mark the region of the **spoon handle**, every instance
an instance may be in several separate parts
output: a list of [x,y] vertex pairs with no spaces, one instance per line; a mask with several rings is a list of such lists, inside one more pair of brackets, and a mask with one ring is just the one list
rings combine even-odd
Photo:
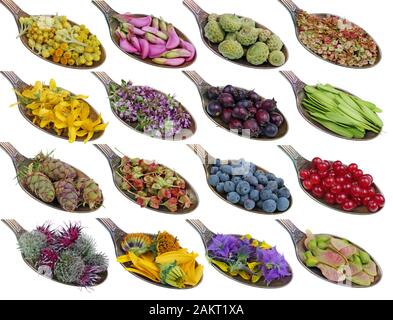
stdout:
[[18,77],[13,71],[0,71],[0,72],[12,85],[14,89],[19,90],[24,88],[28,86],[25,82]]
[[299,229],[289,220],[275,220],[284,227],[289,233],[295,245],[300,241],[302,241],[306,236],[306,234]]
[[300,9],[293,1],[289,0],[279,0],[288,10],[293,17],[295,17],[297,13]]
[[184,0],[183,3],[194,15],[199,23],[201,24],[202,22],[208,18],[209,14],[205,11],[196,3],[192,0]]
[[193,71],[182,71],[197,87],[198,89],[201,93],[208,89],[208,88],[212,86],[204,80],[197,72]]
[[11,158],[16,169],[18,170],[19,167],[21,163],[23,163],[27,158],[24,156],[18,151],[16,149],[11,143],[5,142],[0,142],[0,146]]
[[117,256],[121,256],[123,254],[120,250],[118,243],[128,234],[125,232],[116,225],[111,219],[107,218],[97,218],[97,221],[101,223],[107,230],[110,234],[114,245],[115,246],[116,254]]
[[294,164],[298,172],[303,166],[304,166],[304,164],[308,162],[305,158],[298,153],[292,146],[288,145],[279,145],[278,147],[287,154]]
[[295,95],[297,95],[305,89],[303,88],[307,85],[301,80],[296,76],[294,72],[290,71],[280,71],[280,72],[290,83],[294,91]]
[[211,164],[215,164],[215,160],[217,160],[207,152],[201,145],[197,144],[187,144],[187,145],[190,149],[194,151],[195,154],[199,157],[202,162],[203,166],[207,166]]
[[115,81],[110,78],[107,73],[103,72],[92,72],[92,74],[96,76],[102,83],[105,87],[109,95],[110,91],[110,88],[112,84],[116,84]]
[[23,16],[27,16],[28,14],[24,11],[15,3],[11,0],[0,0],[0,4],[1,2],[13,15],[18,24],[19,24],[19,18]]
[[214,233],[205,226],[200,220],[192,219],[187,219],[186,221],[192,226],[193,226],[195,230],[199,233],[203,241],[204,245],[207,250],[208,246],[208,245],[213,237],[214,237],[215,233]]
[[110,7],[105,1],[99,1],[93,0],[92,2],[104,15],[108,22],[109,22],[113,15],[117,14],[117,12]]
[[13,231],[17,238],[18,240],[20,236],[26,232],[26,231],[16,220],[10,219],[2,219],[1,221],[5,224]]
[[121,159],[108,145],[104,144],[94,144],[95,147],[102,152],[107,159],[110,165],[113,170],[117,168],[119,166]]

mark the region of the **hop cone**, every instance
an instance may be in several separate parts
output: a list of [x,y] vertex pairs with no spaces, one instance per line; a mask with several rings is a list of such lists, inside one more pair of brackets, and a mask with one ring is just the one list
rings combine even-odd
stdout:
[[83,274],[85,269],[85,265],[81,257],[68,250],[61,252],[59,259],[55,265],[54,271],[54,275],[57,280],[64,283],[68,284],[75,283],[79,283],[79,279],[81,278]]
[[28,173],[25,178],[24,183],[26,187],[40,199],[44,202],[51,203],[55,198],[55,189],[52,183],[48,177],[42,173],[38,172]]
[[75,211],[78,206],[79,199],[79,195],[76,189],[72,183],[68,181],[64,180],[60,180],[62,181],[55,182],[54,187],[55,185],[56,197],[59,203],[63,209],[69,212],[71,212]]
[[50,180],[54,182],[62,180],[73,180],[76,178],[77,174],[76,170],[68,164],[61,161],[53,158],[48,155],[44,155],[42,152],[36,156],[35,159],[39,164],[39,171],[45,174]]
[[94,180],[86,178],[79,178],[76,182],[75,184],[76,188],[79,192],[80,198],[80,202],[84,205],[88,205],[90,209],[92,209],[96,208],[101,204],[103,200],[102,196],[102,192],[98,185]]

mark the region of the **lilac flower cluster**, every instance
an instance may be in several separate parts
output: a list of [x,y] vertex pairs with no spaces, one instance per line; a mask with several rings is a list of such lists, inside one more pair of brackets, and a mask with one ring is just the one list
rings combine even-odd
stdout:
[[110,99],[112,108],[117,115],[125,122],[140,131],[152,136],[160,138],[165,138],[172,137],[183,130],[191,128],[191,116],[172,96],[164,94],[154,89],[147,86],[133,86],[131,82],[122,81],[121,85],[111,86]]
[[264,281],[268,284],[275,280],[278,280],[291,275],[289,266],[283,255],[278,252],[275,247],[265,248],[263,243],[249,237],[239,237],[232,235],[215,235],[212,239],[208,247],[208,257],[214,261],[225,263],[228,267],[229,273],[233,275],[242,272],[248,274],[250,278],[255,277],[259,278],[263,277]]

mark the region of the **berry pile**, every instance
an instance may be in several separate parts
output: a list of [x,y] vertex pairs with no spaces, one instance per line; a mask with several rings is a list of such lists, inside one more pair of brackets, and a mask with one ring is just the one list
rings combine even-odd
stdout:
[[274,174],[265,172],[258,169],[255,164],[243,160],[230,161],[226,164],[222,163],[219,159],[216,159],[216,163],[211,167],[208,181],[209,185],[230,202],[241,206],[250,211],[254,210],[255,207],[267,213],[284,212],[288,210],[290,206],[291,194],[288,188],[285,187],[283,179],[277,178]]
[[340,161],[330,162],[317,157],[312,160],[312,164],[310,168],[300,170],[299,176],[302,181],[303,187],[315,197],[319,199],[323,199],[328,205],[338,205],[344,210],[349,212],[353,211],[357,208],[363,206],[367,208],[369,212],[375,213],[383,207],[385,203],[384,196],[376,192],[373,182],[373,176],[366,174],[354,163],[346,166]]

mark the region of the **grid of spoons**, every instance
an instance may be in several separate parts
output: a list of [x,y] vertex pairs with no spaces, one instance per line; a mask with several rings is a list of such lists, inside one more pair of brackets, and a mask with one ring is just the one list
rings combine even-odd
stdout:
[[[21,236],[27,232],[16,220],[8,219],[2,219],[1,221],[12,230],[16,237],[18,241],[19,240]],[[99,273],[99,280],[93,286],[89,286],[88,288],[92,288],[96,287],[106,281],[106,280],[108,276],[108,272],[106,269],[106,271]],[[35,272],[41,276],[48,279],[50,278],[48,278],[38,272],[34,265],[33,265],[28,261],[22,256],[22,257],[25,263]],[[72,284],[61,282],[53,278],[50,280],[60,284],[69,286],[74,287],[83,288],[83,286],[79,286],[75,284]]]
[[[154,134],[153,136],[140,130],[137,122],[131,124],[122,119],[112,105],[112,103],[110,100],[111,109],[113,113],[117,118],[119,120],[125,125],[129,128],[141,134],[154,138],[159,139],[163,139],[171,141],[178,141],[185,140],[189,138],[194,135],[197,129],[196,122],[191,113],[181,104],[180,105],[182,110],[190,115],[191,127],[186,129],[183,129],[178,133],[170,137],[164,137],[163,133],[160,137]],[[101,81],[105,88],[110,99],[112,94],[112,90],[120,85],[113,80],[104,72],[93,72],[94,75]],[[165,94],[160,91],[152,89],[159,93],[165,95]],[[138,85],[133,87],[138,88]]]
[[[196,86],[200,95],[202,102],[203,109],[207,117],[214,123],[219,127],[227,131],[239,136],[249,139],[260,141],[270,141],[282,138],[287,134],[288,130],[288,123],[285,117],[278,108],[276,111],[282,116],[283,120],[281,126],[279,126],[277,135],[273,138],[269,138],[265,136],[253,137],[250,134],[249,130],[240,130],[241,132],[237,130],[231,130],[228,124],[223,121],[220,117],[213,117],[206,111],[210,101],[207,96],[208,89],[214,87],[206,82],[197,72],[193,71],[182,71]],[[235,87],[236,90],[246,90],[242,88]]]
[[[197,57],[197,55],[194,56],[191,61],[187,61],[179,66],[173,66],[154,63],[152,58],[147,57],[146,59],[142,59],[140,55],[133,53],[127,53],[120,47],[119,42],[119,37],[116,33],[117,28],[119,27],[119,22],[113,17],[119,13],[113,9],[104,1],[95,1],[95,0],[91,2],[104,14],[108,26],[111,38],[114,44],[123,52],[132,58],[140,62],[153,66],[172,69],[177,68],[184,68],[188,67],[194,63]],[[175,31],[182,41],[185,41],[192,44],[190,39],[180,30],[174,27]],[[143,18],[150,15],[142,14],[133,14],[133,17],[138,18]]]
[[[75,69],[90,69],[95,68],[103,64],[106,59],[106,55],[104,47],[100,43],[100,47],[101,55],[99,61],[93,61],[93,64],[90,66],[82,65],[84,66],[70,65],[63,65],[59,63],[53,62],[52,60],[45,58],[39,54],[35,51],[29,46],[27,37],[23,34],[20,38],[21,41],[26,48],[36,56],[46,61],[56,65],[68,68]],[[24,11],[15,3],[11,0],[0,0],[0,1],[13,15],[20,33],[22,30],[22,26],[19,20],[19,18],[32,16]],[[73,26],[78,26],[78,24],[69,20],[67,21]],[[54,15],[42,15],[48,17],[54,17]]]
[[[335,137],[355,141],[364,141],[371,140],[379,136],[381,132],[377,133],[367,130],[365,135],[362,139],[354,138],[349,139],[330,130],[325,127],[310,117],[309,113],[305,110],[302,104],[305,97],[305,93],[304,89],[306,84],[296,76],[294,72],[290,71],[280,71],[281,74],[288,80],[291,85],[294,92],[296,98],[296,102],[298,111],[305,120],[312,125],[318,129]],[[348,92],[339,88],[336,89],[352,94]]]
[[[201,161],[205,172],[207,183],[209,179],[211,175],[211,169],[216,162],[216,158],[209,154],[201,145],[195,144],[186,145],[199,157]],[[238,204],[235,204],[229,201],[223,194],[219,192],[213,187],[208,183],[210,190],[218,197],[222,200],[231,205],[239,209],[249,212],[266,215],[277,215],[282,214],[291,209],[293,201],[291,195],[289,198],[289,205],[287,209],[281,212],[277,210],[275,212],[271,213],[265,211],[256,207],[251,210],[247,210],[242,206]],[[266,173],[270,173],[270,172],[260,167],[256,166],[256,170],[259,170]],[[226,160],[221,160],[221,163],[228,163],[232,161]]]
[[[257,288],[272,289],[281,288],[289,284],[293,277],[293,273],[289,265],[289,270],[291,275],[278,280],[275,280],[268,284],[262,279],[255,283],[247,281],[240,276],[231,276],[227,273],[214,264],[209,261],[211,266],[212,266],[219,272],[225,276],[239,283],[247,285],[253,287]],[[207,228],[200,220],[196,220],[192,219],[191,220],[187,219],[186,221],[199,233],[203,242],[206,252],[207,259],[209,256],[208,249],[213,237],[217,235]],[[237,238],[241,238],[241,235],[231,235]]]
[[[33,122],[33,116],[30,111],[23,105],[19,102],[19,98],[16,93],[16,97],[18,100],[18,108],[23,117],[32,125],[36,128],[42,131],[55,137],[67,140],[69,139],[67,135],[64,134],[65,132],[61,135],[57,134],[54,129],[48,128],[47,127],[41,128],[40,126]],[[0,71],[1,74],[10,82],[13,87],[15,91],[21,92],[25,89],[31,88],[32,86],[26,83],[17,76],[14,72],[10,71]],[[98,113],[87,101],[83,100],[90,108],[90,119],[93,121],[97,120],[100,117]],[[104,133],[104,131],[96,131],[90,140],[93,141],[99,139]],[[85,137],[78,137],[77,135],[76,140],[78,142],[83,142]],[[71,94],[75,96],[72,92]]]
[[[330,208],[337,211],[348,214],[363,215],[370,215],[378,213],[381,209],[376,212],[369,212],[367,208],[363,205],[356,208],[352,211],[346,211],[342,209],[340,205],[336,204],[332,205],[328,204],[324,201],[315,197],[308,191],[304,187],[299,175],[300,171],[304,169],[310,168],[312,163],[308,160],[299,154],[292,146],[286,145],[281,145],[277,147],[279,147],[292,161],[295,167],[297,174],[299,184],[302,189],[310,198],[326,207]],[[381,190],[379,189],[377,185],[373,183],[372,186],[377,194],[382,194]]]
[[[21,154],[14,146],[9,143],[4,142],[0,142],[0,148],[4,150],[10,157],[12,159],[15,170],[18,183],[22,189],[24,191],[31,197],[37,201],[49,207],[62,211],[66,211],[60,204],[56,198],[55,198],[53,202],[48,203],[43,201],[24,184],[23,178],[20,174],[20,172],[25,170],[31,164],[34,162],[34,159],[28,158]],[[99,209],[102,205],[104,201],[102,197],[102,201],[92,208],[88,206],[82,205],[78,206],[73,213],[78,213],[83,214],[93,212]],[[77,173],[78,176],[83,177],[88,177],[85,173],[71,166]]]
[[[211,42],[205,37],[204,33],[204,29],[208,21],[209,14],[205,11],[196,3],[192,0],[184,0],[183,3],[193,14],[196,18],[202,39],[205,45],[214,53],[218,56],[225,60],[238,65],[251,68],[258,69],[270,69],[277,68],[269,63],[265,63],[259,66],[250,64],[243,56],[241,59],[235,60],[231,60],[226,58],[220,53],[218,49],[218,45]],[[288,60],[289,55],[286,47],[284,44],[282,51],[285,56],[285,64]],[[256,22],[256,27],[265,29],[270,30],[261,24]]]
[[[345,279],[344,281],[336,282],[327,279],[322,273],[320,269],[316,268],[309,268],[305,262],[304,255],[306,251],[305,242],[307,235],[296,227],[290,220],[276,220],[281,225],[287,230],[290,235],[294,245],[297,258],[301,265],[305,268],[311,273],[315,276],[321,279],[329,282],[333,284],[344,286],[352,288],[366,288]],[[370,256],[371,260],[376,264],[377,274],[371,286],[375,286],[381,281],[382,277],[382,271],[375,259]],[[314,236],[327,236],[342,239],[344,238],[334,236],[329,234],[320,234]],[[361,247],[351,242],[354,246],[365,252]]]
[[[108,145],[98,144],[93,145],[100,151],[101,151],[108,161],[112,172],[113,181],[117,189],[129,200],[136,204],[138,203],[134,195],[126,191],[121,187],[121,182],[122,184],[124,179],[119,173],[119,168],[121,164],[122,158],[115,153]],[[198,195],[194,189],[189,182],[180,175],[176,174],[176,175],[185,181],[185,188],[190,199],[193,204],[188,208],[179,208],[177,212],[172,212],[165,207],[160,206],[159,209],[151,208],[153,207],[147,206],[146,208],[158,213],[171,214],[176,215],[187,214],[193,211],[198,207],[199,201]]]
[[[107,218],[96,218],[104,227],[110,234],[115,248],[115,253],[117,258],[122,256],[126,253],[122,247],[122,243],[123,239],[127,236],[127,233],[118,227],[111,219]],[[156,282],[152,280],[137,273],[127,270],[133,266],[131,262],[121,263],[121,264],[125,270],[126,270],[134,276],[144,281],[149,283],[163,288],[172,289],[184,290],[185,289],[191,289],[197,287],[202,282],[203,278],[194,287],[188,286],[184,288],[177,288],[160,282]],[[152,238],[153,234],[142,233],[138,233],[138,234],[147,236]],[[195,265],[198,265],[197,261]]]
[[[303,11],[291,0],[278,0],[281,4],[285,6],[289,12],[292,18],[294,24],[296,36],[300,44],[308,51],[315,56],[323,60],[338,66],[343,66],[347,68],[359,69],[370,68],[376,66],[380,62],[382,58],[381,50],[377,43],[378,56],[375,63],[371,65],[362,66],[362,67],[342,65],[340,64],[323,58],[319,55],[306,46],[300,38],[300,31],[298,27],[297,21],[299,13]],[[334,16],[330,14],[324,13],[316,13],[311,15],[323,18]],[[372,41],[376,43],[375,40]]]

